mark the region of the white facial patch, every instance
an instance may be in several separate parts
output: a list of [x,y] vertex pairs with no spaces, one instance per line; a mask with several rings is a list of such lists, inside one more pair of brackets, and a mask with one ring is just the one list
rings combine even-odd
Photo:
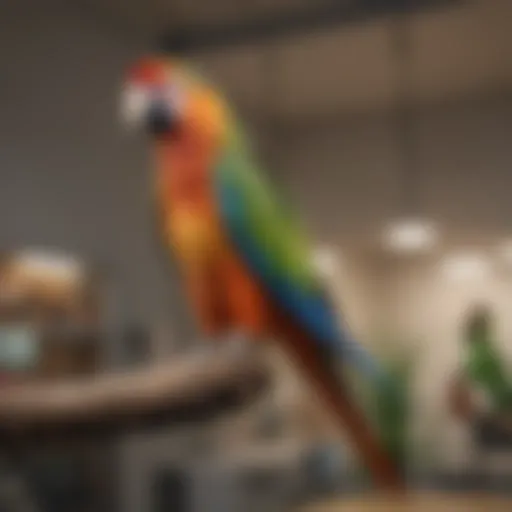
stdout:
[[169,112],[180,120],[185,111],[185,102],[187,87],[187,83],[181,73],[168,71],[167,79],[164,83],[154,84],[138,84],[130,83],[125,86],[121,96],[121,113],[124,123],[131,128],[144,126],[151,108],[157,106],[167,105]]
[[143,87],[134,85],[129,85],[124,88],[121,97],[121,113],[123,121],[129,126],[138,126],[144,123],[144,118],[150,105],[150,98],[147,92]]

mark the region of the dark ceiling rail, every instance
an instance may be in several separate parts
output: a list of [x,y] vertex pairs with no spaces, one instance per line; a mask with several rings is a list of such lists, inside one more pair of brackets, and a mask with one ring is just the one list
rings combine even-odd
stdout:
[[193,26],[173,29],[163,36],[160,46],[162,50],[173,53],[184,54],[198,51],[213,50],[225,47],[266,42],[277,39],[306,34],[343,24],[355,22],[361,22],[388,15],[403,14],[462,2],[465,0],[333,0],[323,5],[304,9],[291,11],[264,17],[255,18],[237,23]]

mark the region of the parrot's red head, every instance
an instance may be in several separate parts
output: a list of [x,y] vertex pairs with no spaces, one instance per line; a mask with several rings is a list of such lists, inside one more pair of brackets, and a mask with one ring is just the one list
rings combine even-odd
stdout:
[[184,64],[166,57],[149,57],[141,60],[132,67],[128,74],[123,100],[124,115],[129,123],[143,126],[154,138],[172,140],[181,134],[193,132],[204,138],[219,140],[225,131],[227,120],[227,110],[220,96],[200,78],[192,73]]

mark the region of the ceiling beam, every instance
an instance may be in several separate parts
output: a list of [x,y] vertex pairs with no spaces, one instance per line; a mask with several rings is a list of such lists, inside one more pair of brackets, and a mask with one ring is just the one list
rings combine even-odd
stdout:
[[250,19],[235,23],[191,26],[171,29],[162,37],[161,49],[167,52],[185,54],[194,52],[215,50],[224,47],[266,42],[273,40],[305,34],[349,23],[369,20],[381,16],[410,13],[421,9],[425,9],[463,2],[467,0],[334,0],[319,6],[290,10],[268,16],[253,17]]

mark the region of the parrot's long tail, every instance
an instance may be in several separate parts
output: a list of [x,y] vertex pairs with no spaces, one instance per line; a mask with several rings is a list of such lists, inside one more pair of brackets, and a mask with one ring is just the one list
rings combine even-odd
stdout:
[[359,342],[354,339],[347,328],[341,326],[340,331],[340,340],[337,349],[337,356],[345,363],[352,367],[367,378],[373,385],[378,386],[385,384],[389,377],[388,373],[370,353]]
[[329,365],[318,348],[318,344],[312,339],[290,319],[276,308],[273,320],[274,329],[281,342],[300,367],[302,372],[324,402],[335,415],[342,428],[348,432],[356,448],[373,477],[375,483],[380,487],[387,490],[400,491],[406,488],[401,474],[388,455],[375,438],[364,417],[352,400],[341,379]]

